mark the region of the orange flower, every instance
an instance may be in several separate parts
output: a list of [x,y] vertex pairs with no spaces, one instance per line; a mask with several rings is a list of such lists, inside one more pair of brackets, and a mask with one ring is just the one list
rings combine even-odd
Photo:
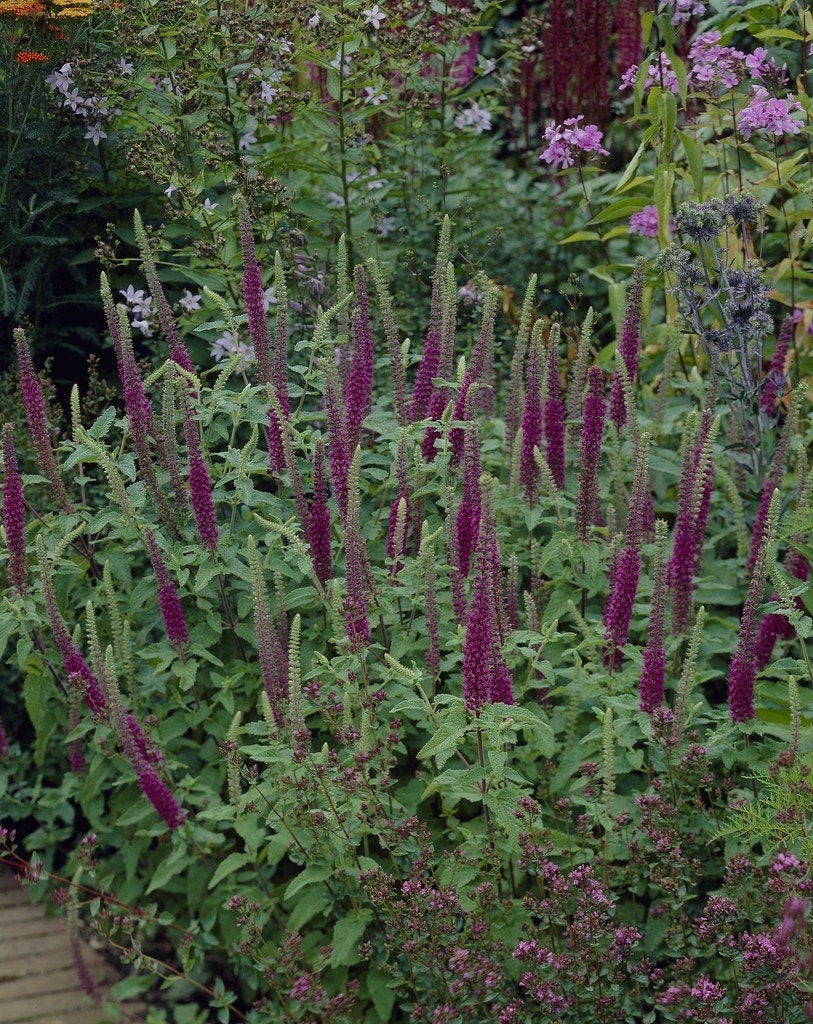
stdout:
[[38,16],[46,12],[46,6],[39,0],[7,0],[0,0],[0,15],[12,15],[17,17]]
[[37,61],[38,62],[44,62],[49,59],[47,56],[37,51],[24,50],[17,53],[15,57],[15,61],[24,64]]

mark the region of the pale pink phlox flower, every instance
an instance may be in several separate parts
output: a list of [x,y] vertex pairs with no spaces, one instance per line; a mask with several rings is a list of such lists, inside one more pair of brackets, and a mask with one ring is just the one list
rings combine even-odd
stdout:
[[731,47],[718,45],[722,34],[715,30],[700,34],[692,44],[688,56],[691,67],[687,77],[690,84],[697,86],[709,86],[720,85],[726,88],[734,88],[742,79],[740,62],[746,58],[744,52]]
[[764,130],[778,137],[786,133],[799,134],[802,129],[802,123],[791,116],[794,111],[804,111],[801,103],[788,94],[787,99],[771,98],[766,88],[759,86],[753,86],[754,95],[751,101],[739,114],[738,126],[743,138],[749,139],[753,131]]
[[609,155],[609,151],[600,146],[604,134],[593,124],[582,126],[578,123],[584,119],[584,115],[579,115],[573,118],[566,119],[562,125],[553,123],[545,129],[544,138],[548,145],[540,155],[540,159],[553,165],[554,168],[565,168],[573,165],[579,152],[593,152],[604,155]]

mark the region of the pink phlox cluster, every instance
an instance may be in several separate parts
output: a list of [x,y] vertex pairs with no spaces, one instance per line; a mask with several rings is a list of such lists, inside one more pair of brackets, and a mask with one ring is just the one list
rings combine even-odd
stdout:
[[742,79],[742,63],[745,59],[745,53],[732,47],[718,45],[722,34],[715,30],[698,35],[692,44],[688,56],[690,67],[687,76],[688,83],[696,88],[711,87],[734,88]]
[[646,237],[657,237],[659,228],[659,219],[657,206],[653,204],[646,206],[641,210],[635,213],[630,217],[629,226],[629,232],[639,234]]
[[672,8],[671,23],[676,26],[687,22],[693,17],[704,17],[707,5],[699,0],[667,0],[663,6],[665,12]]
[[604,134],[593,124],[582,126],[578,123],[584,119],[584,114],[572,118],[567,119],[561,124],[554,123],[545,128],[544,139],[547,145],[540,155],[540,159],[551,164],[555,169],[571,167],[581,152],[609,155],[609,151],[600,146]]
[[749,139],[753,132],[763,130],[777,137],[787,133],[799,134],[803,126],[801,121],[793,118],[792,113],[804,111],[801,103],[788,94],[786,99],[771,97],[764,86],[753,86],[753,98],[739,113],[737,123],[740,132],[745,139]]
[[[670,60],[666,54],[661,52],[650,61],[647,71],[647,75],[643,85],[644,92],[654,87],[666,89],[674,95],[679,95],[679,83]],[[634,88],[639,69],[639,64],[632,64],[621,77],[620,87],[622,91]]]
[[768,56],[768,51],[763,47],[757,47],[752,54],[745,56],[745,66],[751,79],[764,79],[768,78],[775,79],[781,76],[784,80],[784,68],[781,72],[774,59]]

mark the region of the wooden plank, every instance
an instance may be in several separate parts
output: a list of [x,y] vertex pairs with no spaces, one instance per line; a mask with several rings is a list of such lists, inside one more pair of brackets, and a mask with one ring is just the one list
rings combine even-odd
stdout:
[[[81,989],[74,968],[65,918],[45,918],[42,907],[31,904],[26,887],[18,882],[11,873],[0,870],[0,1024],[94,1024],[120,1018],[111,1015],[113,1005],[96,1005]],[[81,942],[82,955],[104,998],[118,975],[113,965],[85,942]],[[138,1021],[144,1019],[145,1008],[142,1003],[133,1002],[116,1007],[123,1020]]]

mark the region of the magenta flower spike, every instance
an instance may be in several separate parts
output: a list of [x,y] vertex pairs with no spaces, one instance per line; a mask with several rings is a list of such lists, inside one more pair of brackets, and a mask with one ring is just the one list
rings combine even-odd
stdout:
[[323,586],[333,575],[332,560],[331,519],[325,475],[325,456],[323,443],[320,438],[316,443],[314,452],[313,501],[310,507],[308,537],[314,572]]
[[732,722],[743,723],[755,718],[754,699],[754,684],[757,668],[756,653],[759,630],[757,615],[759,606],[762,602],[767,574],[767,560],[774,538],[780,493],[776,488],[772,495],[766,519],[766,526],[757,553],[742,613],[736,649],[730,664],[728,686],[729,708]]
[[169,304],[157,273],[154,255],[139,212],[135,210],[134,219],[134,230],[149,290],[155,301],[161,327],[169,345],[171,358],[180,367],[189,373],[193,373],[194,369],[190,356],[185,344],[181,338]]
[[[621,342],[619,348],[627,375],[631,383],[635,380],[639,353],[644,277],[646,262],[642,257],[637,257],[628,298],[626,313],[622,328]],[[627,414],[623,382],[620,374],[617,369],[613,377],[610,401],[610,418],[619,430],[626,422]]]
[[355,307],[351,318],[351,333],[353,341],[352,357],[345,395],[347,444],[351,452],[360,442],[363,423],[370,409],[372,392],[374,365],[374,346],[364,268],[359,265],[354,270]]
[[611,672],[620,665],[620,650],[626,643],[639,580],[641,561],[640,549],[644,528],[644,516],[649,489],[647,464],[648,438],[642,438],[636,462],[634,482],[627,522],[624,547],[619,557],[613,576],[611,589],[604,613],[605,639],[605,663]]
[[[776,642],[780,640],[792,640],[797,633],[792,623],[786,615],[775,612],[765,614],[760,623],[758,634],[755,644],[754,657],[757,670],[761,670],[769,664]],[[785,570],[799,580],[806,581],[809,575],[810,564],[801,553],[795,550],[790,550],[785,558],[784,563]],[[801,612],[805,606],[798,596],[794,601]],[[774,593],[769,600],[778,601],[778,594]]]
[[665,627],[666,597],[667,593],[665,551],[666,523],[659,520],[656,526],[656,551],[654,560],[652,590],[652,600],[646,646],[643,653],[643,664],[640,685],[640,710],[650,714],[663,705],[666,660]]
[[158,586],[159,605],[169,640],[177,648],[184,648],[189,640],[185,617],[176,586],[169,574],[162,554],[152,530],[147,526],[145,534],[149,557]]
[[534,454],[534,449],[542,450],[543,426],[541,356],[540,345],[534,338],[529,356],[526,378],[525,395],[522,423],[522,445],[520,457],[520,481],[524,487],[525,497],[529,504],[533,505],[538,497],[540,473]]
[[601,369],[594,366],[589,369],[587,375],[587,393],[585,398],[580,445],[579,489],[576,504],[576,520],[577,534],[582,541],[588,540],[590,527],[596,523],[600,509],[598,479],[598,474],[607,404],[604,395],[604,381]]
[[193,416],[189,388],[185,381],[180,380],[182,400],[183,425],[188,457],[188,481],[192,508],[200,540],[212,553],[217,549],[218,532],[211,480],[203,456],[198,428]]
[[13,435],[14,427],[13,423],[5,423],[2,434],[3,466],[2,508],[4,528],[9,557],[8,564],[8,576],[13,590],[19,596],[24,596],[28,592],[27,575],[25,508],[22,482],[17,461]]
[[41,385],[34,368],[25,334],[22,329],[16,328],[13,332],[18,360],[20,386],[27,420],[34,447],[38,465],[49,481],[54,495],[63,511],[68,514],[72,514],[74,509],[66,490],[51,445],[51,437],[47,419],[46,404]]
[[495,571],[494,554],[496,539],[491,482],[484,477],[481,487],[481,512],[476,549],[475,568],[471,604],[466,620],[463,654],[463,694],[466,710],[477,716],[484,704],[498,702],[514,704],[510,674],[501,653],[499,634],[499,617],[495,599]]
[[338,374],[334,363],[324,363],[325,379],[325,399],[327,410],[328,438],[328,456],[334,492],[342,520],[347,512],[351,456],[348,441],[346,414],[339,390]]
[[786,381],[785,363],[790,344],[794,336],[797,319],[791,312],[784,317],[777,340],[777,344],[771,359],[760,398],[760,408],[769,416],[775,415],[777,403],[785,389]]
[[152,766],[142,761],[133,767],[135,768],[140,788],[149,801],[160,815],[171,830],[179,827],[186,821],[186,814],[178,804],[172,793]]
[[358,491],[361,456],[361,449],[356,447],[350,467],[347,512],[344,520],[345,540],[345,566],[346,596],[344,612],[349,642],[353,651],[362,650],[370,646],[370,634],[368,617],[366,580],[368,567],[365,542],[361,533],[360,504]]
[[466,429],[464,457],[461,488],[462,492],[455,519],[457,565],[462,577],[468,577],[479,532],[481,519],[481,491],[480,478],[482,473],[478,432],[476,422],[470,421]]
[[565,487],[565,409],[562,399],[562,391],[559,379],[558,348],[559,331],[552,331],[547,348],[548,366],[546,378],[546,395],[544,411],[545,458],[553,480],[559,490]]
[[434,272],[427,332],[425,337],[423,353],[413,388],[413,393],[407,412],[409,421],[414,423],[429,416],[430,401],[434,390],[433,379],[441,375],[441,369],[443,342],[443,296],[449,250],[450,223],[446,217],[442,226]]
[[272,380],[271,349],[268,321],[264,303],[264,290],[261,269],[257,259],[252,226],[246,202],[242,198],[239,203],[240,229],[243,273],[242,280],[242,287],[250,337],[256,361],[257,380],[261,383],[270,384]]

